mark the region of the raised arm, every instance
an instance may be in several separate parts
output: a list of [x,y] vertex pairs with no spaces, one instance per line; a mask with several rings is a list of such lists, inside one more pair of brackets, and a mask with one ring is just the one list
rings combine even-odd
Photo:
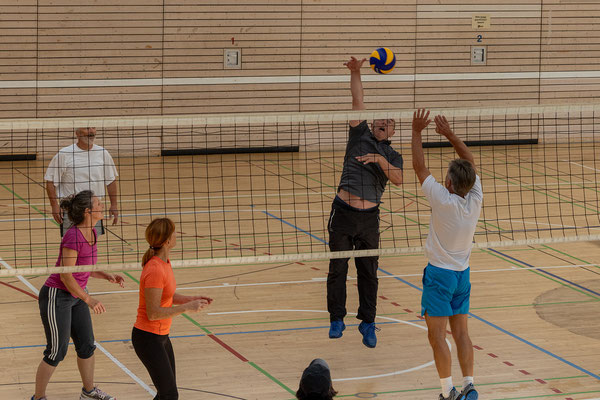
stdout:
[[413,168],[420,182],[422,185],[426,178],[431,174],[426,165],[424,155],[422,144],[422,137],[421,132],[428,126],[431,121],[432,120],[428,119],[430,112],[423,109],[420,109],[413,113],[412,132],[412,140],[411,144]]
[[[359,61],[355,57],[351,57],[349,61],[343,64],[351,71],[351,82],[352,104],[352,111],[364,110],[366,109],[364,103],[364,93],[361,79],[361,75],[360,70],[363,64],[366,60],[366,57]],[[357,120],[353,120],[349,122],[352,127],[359,125],[361,121]]]
[[452,145],[456,152],[459,157],[468,161],[472,164],[475,169],[476,169],[474,158],[471,152],[465,144],[461,139],[457,137],[451,129],[446,117],[442,115],[435,116],[436,132],[446,137]]

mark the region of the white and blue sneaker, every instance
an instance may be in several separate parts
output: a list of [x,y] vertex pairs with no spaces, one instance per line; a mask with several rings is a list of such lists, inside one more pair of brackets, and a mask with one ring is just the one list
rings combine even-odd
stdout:
[[473,384],[469,383],[462,391],[460,395],[460,400],[477,400],[478,398],[478,393]]

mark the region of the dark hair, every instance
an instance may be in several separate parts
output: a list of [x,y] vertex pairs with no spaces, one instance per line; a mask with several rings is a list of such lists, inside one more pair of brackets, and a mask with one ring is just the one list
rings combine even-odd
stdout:
[[155,254],[171,236],[175,230],[175,225],[171,219],[167,218],[159,218],[153,220],[148,226],[145,231],[145,237],[150,247],[145,253],[142,259],[142,266],[144,266]]
[[85,213],[86,209],[92,210],[93,206],[93,201],[94,193],[90,190],[85,190],[73,195],[69,196],[60,202],[60,207],[67,212],[69,218],[74,225],[78,225],[84,221],[85,217]]
[[296,398],[299,400],[331,400],[336,396],[338,392],[334,390],[334,389],[331,385],[328,393],[323,395],[315,394],[306,394],[300,387],[296,393]]
[[448,176],[450,179],[454,193],[462,197],[463,197],[470,191],[474,184],[476,179],[476,173],[472,163],[464,159],[456,159],[450,162],[448,170]]

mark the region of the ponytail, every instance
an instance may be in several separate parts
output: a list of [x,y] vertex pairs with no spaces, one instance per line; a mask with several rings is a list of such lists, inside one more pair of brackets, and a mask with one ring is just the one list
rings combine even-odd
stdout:
[[145,234],[146,240],[150,246],[143,256],[142,261],[142,267],[153,257],[154,257],[157,251],[161,249],[164,244],[171,236],[175,230],[175,224],[168,218],[158,218],[151,222],[146,229]]
[[85,190],[75,194],[68,197],[60,201],[60,208],[66,211],[69,218],[74,225],[78,225],[84,221],[85,217],[85,213],[86,209],[92,210],[93,206],[93,201],[94,193],[90,190]]

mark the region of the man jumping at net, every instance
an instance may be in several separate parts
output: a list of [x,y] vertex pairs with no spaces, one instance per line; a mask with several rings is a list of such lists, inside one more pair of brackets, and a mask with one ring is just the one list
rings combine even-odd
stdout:
[[[442,390],[438,400],[478,400],[478,393],[473,386],[474,354],[467,327],[471,288],[469,262],[474,232],[480,214],[483,197],[480,179],[477,175],[473,156],[467,147],[452,131],[446,118],[440,115],[435,117],[436,132],[447,138],[454,148],[459,158],[450,162],[445,179],[444,186],[437,182],[425,164],[421,133],[429,124],[429,111],[419,110],[414,114],[412,128],[412,148],[413,166],[424,193],[431,206],[431,217],[428,235],[425,246],[425,253],[429,261],[423,273],[422,314],[425,318],[428,329],[428,338],[433,351],[435,363],[440,379]],[[454,388],[451,375],[451,353],[446,341],[446,328],[449,321],[463,376],[463,388],[461,394]]]
[[[370,130],[366,120],[349,120],[349,133],[341,178],[337,194],[333,202],[328,224],[330,251],[339,251],[377,249],[379,245],[379,205],[388,180],[395,185],[402,184],[403,175],[402,171],[403,161],[402,156],[391,147],[389,139],[395,134],[393,119],[375,119]],[[372,348],[377,344],[375,323],[378,283],[377,273],[378,267],[378,256],[355,258],[359,299],[357,318],[362,321],[358,328],[363,337],[363,345]],[[346,315],[346,284],[349,258],[330,259],[327,283],[327,300],[330,317],[329,338],[340,338],[345,328],[343,320]],[[366,59],[358,60],[353,57],[344,65],[350,70],[351,76],[352,110],[365,110],[360,70]]]

